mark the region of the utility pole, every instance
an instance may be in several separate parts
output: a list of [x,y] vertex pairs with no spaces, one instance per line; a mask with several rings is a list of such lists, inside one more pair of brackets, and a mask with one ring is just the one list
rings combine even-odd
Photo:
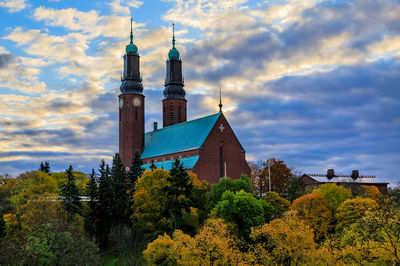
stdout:
[[271,182],[270,167],[270,163],[271,163],[269,159],[268,161],[268,169],[269,183],[269,192],[271,192]]

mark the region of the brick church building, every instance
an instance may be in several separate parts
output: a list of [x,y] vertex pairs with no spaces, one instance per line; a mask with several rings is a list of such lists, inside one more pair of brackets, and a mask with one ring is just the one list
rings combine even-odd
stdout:
[[220,177],[226,176],[234,179],[239,178],[241,174],[250,175],[250,169],[246,161],[244,149],[235,135],[222,111],[222,104],[219,105],[220,109],[218,113],[192,120],[187,122],[187,102],[185,98],[184,81],[182,75],[182,61],[179,53],[175,46],[175,38],[173,33],[172,42],[172,47],[169,52],[166,64],[166,74],[164,96],[162,101],[163,117],[163,128],[159,128],[156,122],[152,131],[145,133],[145,99],[140,71],[140,58],[137,47],[133,42],[133,36],[131,28],[130,42],[126,47],[126,53],[124,57],[124,71],[120,88],[121,92],[119,96],[119,151],[123,164],[127,167],[131,166],[133,157],[136,151],[140,152],[144,168],[149,169],[152,162],[158,168],[169,170],[174,160],[179,159],[187,170],[196,174],[200,180],[206,180],[210,183],[217,183]]

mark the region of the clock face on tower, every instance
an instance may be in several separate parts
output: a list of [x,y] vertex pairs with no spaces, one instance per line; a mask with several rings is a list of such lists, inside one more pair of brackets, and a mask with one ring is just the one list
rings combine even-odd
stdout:
[[120,99],[119,104],[119,106],[122,110],[123,104],[123,99]]
[[133,105],[136,107],[140,107],[141,103],[141,102],[140,98],[136,97],[134,97],[132,101]]

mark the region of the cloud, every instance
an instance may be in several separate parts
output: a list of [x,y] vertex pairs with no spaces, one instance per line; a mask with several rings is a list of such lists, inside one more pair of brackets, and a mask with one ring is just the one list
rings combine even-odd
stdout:
[[16,59],[15,58],[12,54],[0,54],[0,69],[3,68],[5,68]]
[[0,6],[5,7],[9,9],[9,12],[13,13],[14,12],[18,12],[26,8],[27,7],[26,0],[3,0],[5,1],[0,1]]

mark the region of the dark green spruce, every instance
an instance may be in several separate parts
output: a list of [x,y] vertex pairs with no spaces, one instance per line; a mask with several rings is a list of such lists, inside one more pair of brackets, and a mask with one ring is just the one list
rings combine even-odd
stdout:
[[60,191],[60,195],[62,200],[62,204],[68,215],[69,220],[73,220],[72,219],[75,214],[79,214],[81,212],[82,206],[80,199],[80,195],[79,190],[76,184],[75,183],[75,179],[73,173],[73,169],[71,165],[70,165],[68,169],[66,171],[66,181],[61,187]]
[[99,202],[99,190],[94,169],[92,169],[92,171],[90,175],[89,176],[89,181],[86,187],[86,194],[89,199],[88,204],[89,209],[86,217],[85,218],[85,228],[88,233],[90,237],[92,237],[96,235],[96,223],[98,222]]
[[137,150],[132,161],[132,164],[130,172],[128,174],[128,183],[130,194],[130,196],[132,196],[134,192],[134,190],[135,184],[139,177],[143,174],[144,170],[142,167],[143,163],[140,157],[142,156],[140,154]]

